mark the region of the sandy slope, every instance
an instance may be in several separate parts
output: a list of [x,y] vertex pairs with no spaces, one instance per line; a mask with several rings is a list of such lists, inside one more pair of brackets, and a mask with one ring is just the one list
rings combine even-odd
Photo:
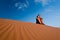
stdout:
[[60,29],[58,28],[54,28],[49,26],[37,24],[29,23],[21,22],[12,20],[0,19],[0,40],[60,40]]

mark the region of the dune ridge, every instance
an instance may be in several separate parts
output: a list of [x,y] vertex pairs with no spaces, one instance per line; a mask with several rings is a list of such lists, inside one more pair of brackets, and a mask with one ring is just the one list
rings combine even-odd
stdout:
[[0,40],[60,40],[60,28],[55,28],[50,26],[39,24],[30,23],[17,21],[13,20],[4,19],[0,19]]

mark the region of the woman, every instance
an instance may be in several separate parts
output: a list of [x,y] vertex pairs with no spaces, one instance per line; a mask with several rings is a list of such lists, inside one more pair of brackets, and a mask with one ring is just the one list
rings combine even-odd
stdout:
[[36,23],[39,24],[44,24],[42,21],[42,19],[39,14],[36,19]]

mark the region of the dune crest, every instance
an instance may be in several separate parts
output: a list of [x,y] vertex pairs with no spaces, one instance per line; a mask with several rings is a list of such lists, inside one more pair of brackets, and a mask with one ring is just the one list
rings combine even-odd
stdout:
[[0,40],[60,40],[60,28],[55,28],[50,26],[42,25],[40,24],[28,23],[17,21],[4,19],[0,19]]

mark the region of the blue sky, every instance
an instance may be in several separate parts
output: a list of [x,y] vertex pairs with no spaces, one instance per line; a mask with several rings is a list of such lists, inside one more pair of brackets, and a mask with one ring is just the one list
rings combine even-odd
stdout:
[[25,22],[31,22],[35,23],[36,19],[35,21],[37,15],[40,14],[40,15],[43,19],[43,22],[47,25],[48,25],[60,28],[60,0],[0,0],[0,18],[4,18],[8,19],[17,20]]

